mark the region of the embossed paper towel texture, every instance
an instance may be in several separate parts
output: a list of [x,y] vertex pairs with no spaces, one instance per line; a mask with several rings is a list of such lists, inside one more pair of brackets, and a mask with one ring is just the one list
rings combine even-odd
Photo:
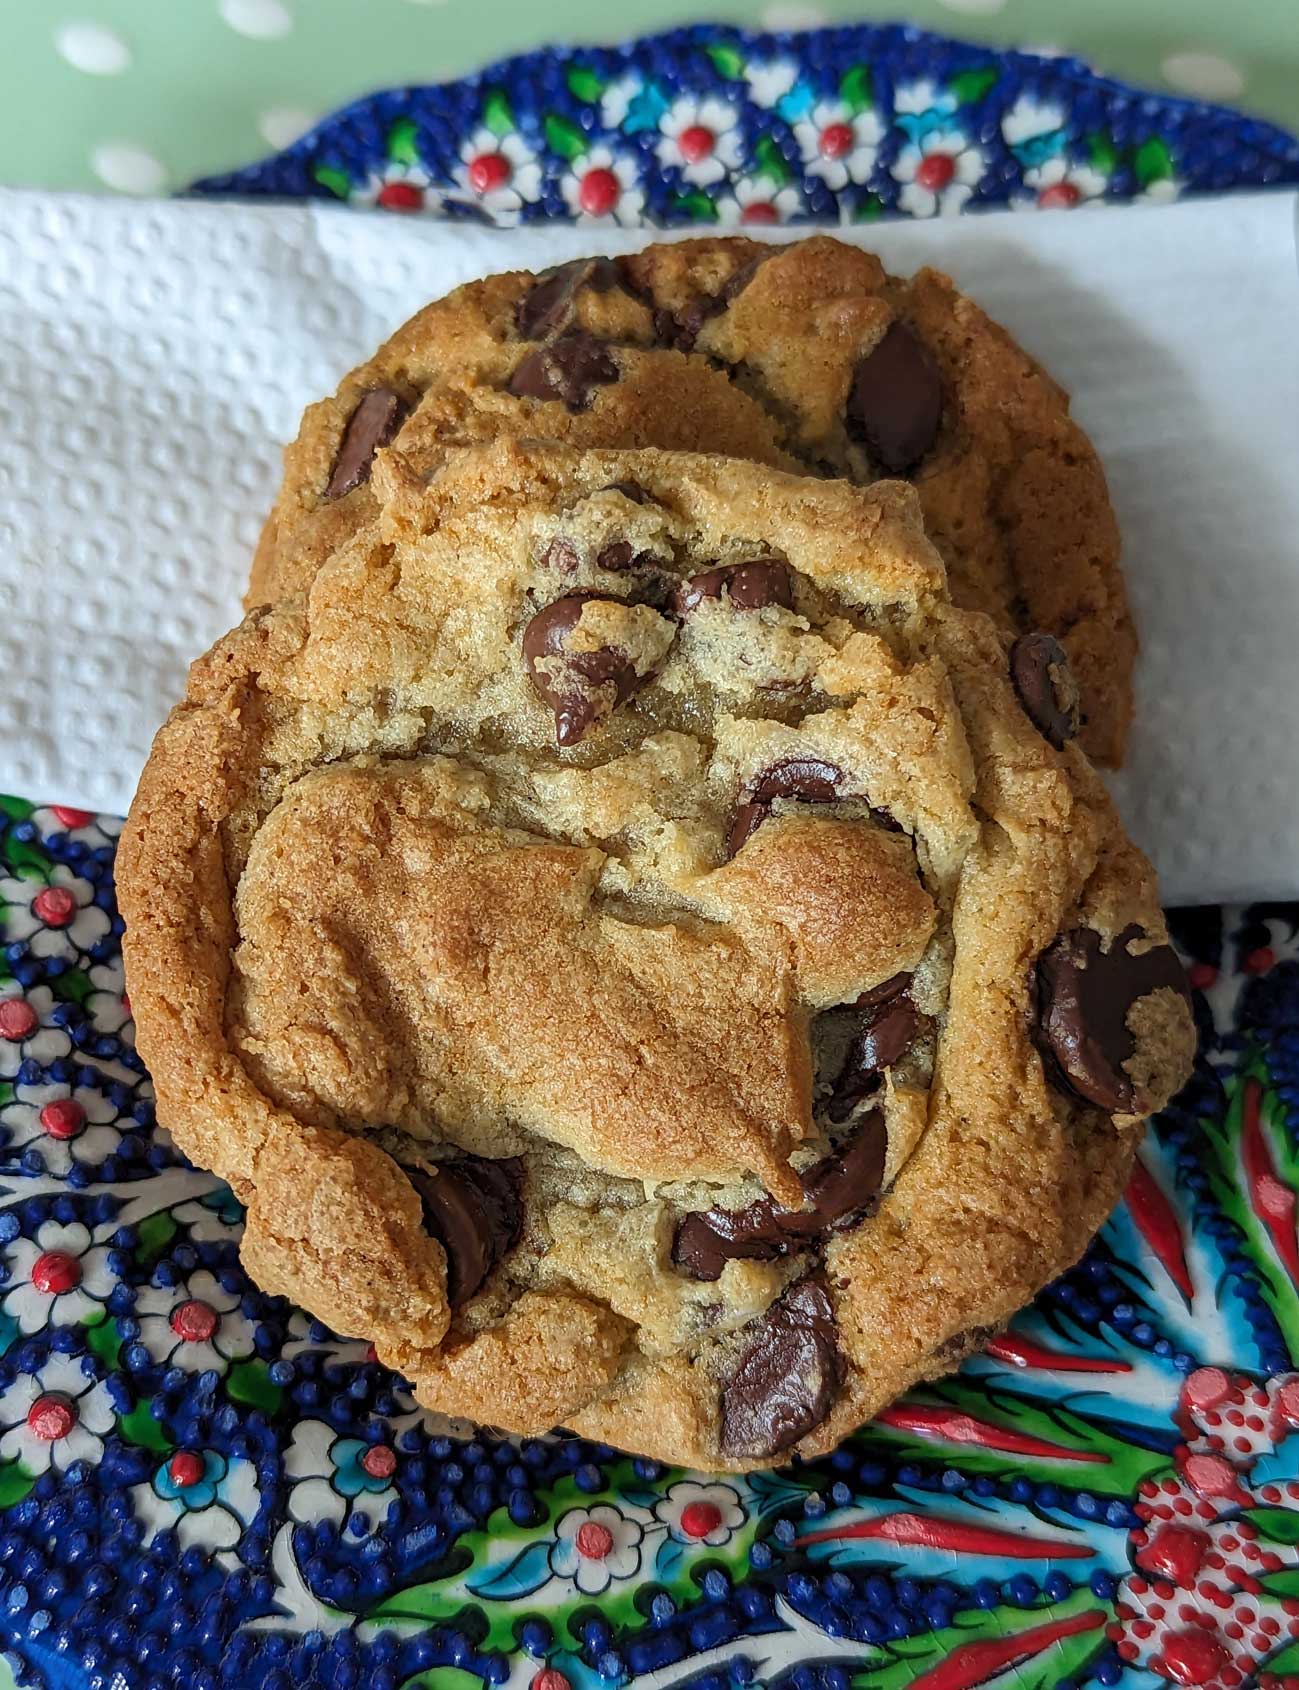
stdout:
[[[279,476],[279,443],[295,431],[299,411],[426,299],[482,272],[637,246],[643,236],[556,228],[503,233],[322,208],[147,204],[0,193],[0,664],[0,790],[119,811],[126,806],[153,731],[183,687],[186,663],[235,620],[249,554]],[[1116,207],[1068,217],[1008,215],[872,227],[867,240],[897,269],[935,262],[950,270],[1073,390],[1076,411],[1101,449],[1124,530],[1126,566],[1143,638],[1138,721],[1129,765],[1113,784],[1132,828],[1159,864],[1169,902],[1255,897],[1299,891],[1299,313],[1292,198],[1258,196],[1147,211]]]

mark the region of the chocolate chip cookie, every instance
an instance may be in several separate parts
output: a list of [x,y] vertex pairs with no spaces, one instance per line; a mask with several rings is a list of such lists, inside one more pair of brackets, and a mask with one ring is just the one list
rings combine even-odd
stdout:
[[649,451],[585,451],[507,441],[445,456],[428,476],[397,447],[374,458],[364,519],[322,562],[308,597],[258,609],[193,668],[188,695],[158,736],[117,859],[132,1007],[165,1122],[191,1157],[227,1177],[249,1208],[242,1255],[254,1277],[376,1348],[429,1406],[525,1433],[560,1424],[629,1449],[709,1469],[739,1469],[825,1451],[915,1381],[941,1372],[1079,1255],[1124,1188],[1142,1119],[1184,1080],[1194,1042],[1186,989],[1157,906],[1155,885],[1079,747],[1067,659],[1052,639],[1005,636],[983,615],[953,607],[912,487],[798,477],[747,461]]
[[258,548],[248,603],[266,602],[301,591],[330,552],[375,511],[368,478],[375,452],[395,441],[413,462],[428,470],[447,447],[509,434],[591,446],[658,447],[746,456],[771,466],[867,482],[882,476],[907,476],[917,487],[929,532],[946,560],[955,603],[986,611],[1011,632],[1045,631],[1063,643],[1079,690],[1083,746],[1096,762],[1121,762],[1130,713],[1136,641],[1119,566],[1119,538],[1101,467],[1058,385],[1000,328],[933,270],[904,281],[887,275],[875,256],[824,236],[781,247],[732,236],[658,245],[630,258],[580,260],[539,276],[521,271],[472,284],[421,311],[327,400],[311,407],[287,456],[285,485]]

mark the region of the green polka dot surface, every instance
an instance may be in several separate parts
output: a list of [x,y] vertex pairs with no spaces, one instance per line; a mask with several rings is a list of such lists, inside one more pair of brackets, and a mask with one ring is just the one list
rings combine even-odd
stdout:
[[0,78],[7,121],[2,175],[7,185],[159,194],[282,148],[331,109],[372,88],[456,77],[500,57],[551,41],[601,41],[709,19],[777,30],[904,16],[920,26],[984,41],[1068,51],[1121,78],[1156,89],[1231,103],[1292,128],[1299,127],[1299,29],[1291,0],[1087,0],[817,0],[709,0],[625,0],[612,10],[605,0],[552,0],[548,6],[482,5],[480,0],[226,0],[190,0],[164,7],[155,0],[67,0],[67,5],[15,4],[5,9],[6,50]]

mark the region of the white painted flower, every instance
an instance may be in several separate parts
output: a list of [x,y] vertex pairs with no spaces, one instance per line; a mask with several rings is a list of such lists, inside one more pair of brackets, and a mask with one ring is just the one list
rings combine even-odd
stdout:
[[97,814],[84,810],[62,805],[51,805],[37,808],[33,813],[31,819],[43,840],[54,834],[66,834],[68,838],[92,849],[98,849],[113,843],[121,832],[122,819]]
[[1101,204],[1109,179],[1090,165],[1071,160],[1062,154],[1046,159],[1040,166],[1024,169],[1023,180],[1027,193],[1016,196],[1015,208],[1050,209],[1064,209]]
[[603,1592],[612,1582],[633,1576],[640,1566],[643,1527],[610,1505],[601,1504],[589,1509],[572,1509],[562,1517],[556,1527],[556,1540],[549,1552],[549,1565],[554,1575],[571,1580],[583,1594],[594,1595]]
[[616,153],[607,146],[597,144],[576,160],[560,182],[560,188],[571,215],[581,223],[633,226],[641,222],[645,199],[636,162],[627,153]]
[[844,101],[824,101],[815,105],[807,118],[794,123],[793,130],[808,175],[820,177],[831,190],[840,190],[850,182],[863,183],[869,178],[874,168],[883,127],[876,113],[870,109],[855,113]]
[[937,129],[923,136],[918,143],[909,143],[900,150],[891,167],[892,176],[903,186],[899,195],[899,206],[915,218],[954,214],[960,211],[984,173],[986,162],[983,150],[969,142],[962,131]]
[[1165,204],[1174,202],[1180,197],[1185,185],[1179,178],[1169,176],[1152,181],[1136,196],[1138,200],[1153,204]]
[[714,95],[682,95],[671,103],[660,119],[661,138],[655,148],[661,165],[678,168],[686,181],[701,187],[722,180],[739,166],[744,149],[738,129],[738,112],[731,103]]
[[195,1373],[213,1369],[223,1373],[229,1364],[250,1354],[254,1347],[254,1330],[251,1322],[239,1312],[240,1294],[225,1291],[211,1272],[201,1269],[186,1281],[170,1287],[147,1286],[137,1294],[136,1305],[140,1340],[157,1362]]
[[956,96],[948,89],[932,78],[925,77],[910,83],[898,85],[894,88],[893,102],[895,114],[899,116],[922,116],[930,114],[949,116],[956,111],[958,103]]
[[5,1247],[3,1254],[8,1268],[7,1286],[0,1309],[17,1323],[21,1332],[28,1335],[49,1324],[60,1326],[73,1325],[97,1311],[117,1283],[108,1263],[108,1248],[92,1245],[90,1231],[81,1223],[63,1224],[51,1221],[42,1224],[34,1239],[20,1237]]
[[501,136],[481,125],[460,147],[460,165],[455,167],[454,176],[464,192],[498,223],[515,223],[523,205],[540,198],[543,172],[534,152],[516,130]]
[[30,1061],[46,1066],[68,1055],[71,1049],[71,1039],[64,1028],[50,1024],[50,1017],[56,1005],[52,992],[45,986],[36,986],[25,991],[13,981],[0,992],[0,1080],[12,1080],[25,1062]]
[[765,109],[774,108],[793,88],[799,76],[799,67],[796,61],[786,59],[762,63],[750,62],[746,64],[744,74],[752,101],[758,106]]
[[371,171],[364,185],[354,188],[349,196],[349,204],[374,207],[400,213],[441,212],[446,199],[433,185],[428,173],[420,164],[389,160],[381,170]]
[[291,1518],[303,1525],[327,1518],[342,1527],[358,1510],[366,1515],[367,1531],[382,1523],[397,1492],[393,1479],[400,1458],[388,1443],[371,1444],[356,1438],[342,1437],[331,1427],[318,1419],[297,1422],[284,1461],[285,1472],[292,1484],[287,1507]]
[[1062,106],[1052,102],[1039,102],[1031,94],[1021,94],[1010,109],[1004,113],[1001,122],[1002,135],[1008,146],[1016,148],[1060,134],[1062,145],[1066,114]]
[[765,226],[785,223],[805,208],[800,189],[790,185],[779,185],[767,176],[734,178],[729,191],[715,201],[719,223],[725,226]]
[[723,1483],[703,1484],[692,1481],[682,1481],[671,1486],[665,1495],[655,1503],[653,1511],[657,1518],[666,1524],[672,1536],[681,1542],[715,1547],[725,1543],[744,1522],[746,1514],[738,1492],[731,1486]]
[[8,1134],[0,1155],[15,1158],[30,1145],[38,1149],[48,1173],[63,1178],[74,1162],[94,1167],[116,1152],[123,1134],[115,1124],[119,1113],[110,1099],[96,1087],[52,1085],[29,1088],[32,1097],[0,1108],[0,1122]]
[[118,1036],[126,1025],[132,1021],[132,1013],[126,991],[121,959],[117,957],[110,962],[94,964],[87,972],[93,988],[84,1001],[84,1007],[98,1033]]
[[236,1240],[242,1233],[244,1222],[244,1210],[227,1185],[220,1184],[200,1197],[177,1205],[172,1212],[175,1220],[186,1227],[194,1242],[224,1242]]
[[95,887],[61,863],[51,869],[48,883],[13,877],[0,877],[0,903],[4,904],[3,917],[5,938],[7,943],[26,942],[30,954],[43,958],[64,957],[71,961],[108,935],[112,922],[107,912],[94,904]]
[[98,1462],[103,1453],[103,1437],[113,1426],[115,1417],[107,1385],[84,1372],[81,1359],[55,1352],[35,1372],[21,1375],[0,1397],[0,1426],[6,1428],[0,1438],[0,1460],[18,1459],[29,1473],[38,1477],[52,1465],[61,1472],[76,1461]]
[[228,1458],[212,1450],[181,1449],[162,1462],[149,1482],[129,1487],[134,1513],[145,1529],[143,1544],[147,1548],[161,1530],[175,1530],[180,1550],[196,1547],[216,1554],[233,1549],[257,1513],[260,1497],[253,1463],[239,1457]]

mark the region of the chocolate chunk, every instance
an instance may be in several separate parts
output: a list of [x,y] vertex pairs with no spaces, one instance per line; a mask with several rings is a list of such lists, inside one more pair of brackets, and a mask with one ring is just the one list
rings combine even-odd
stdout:
[[[604,718],[651,677],[638,675],[629,654],[617,646],[588,651],[568,652],[565,642],[580,620],[584,604],[601,599],[599,594],[578,591],[556,600],[534,615],[523,633],[523,651],[533,688],[554,711],[557,744],[564,746],[577,744],[591,727]],[[542,671],[536,666],[541,659],[560,659],[555,666]]]
[[692,352],[704,323],[724,310],[727,302],[723,296],[699,295],[678,316],[667,310],[655,310],[654,325],[657,338],[662,344],[684,353]]
[[826,1418],[842,1373],[833,1311],[823,1280],[810,1276],[795,1283],[751,1327],[752,1339],[720,1391],[720,1448],[726,1456],[766,1459],[790,1447]]
[[597,568],[613,573],[624,573],[632,570],[637,557],[645,554],[636,554],[630,542],[624,541],[615,541],[604,546],[596,557]]
[[882,1185],[888,1139],[883,1118],[876,1110],[866,1117],[850,1141],[819,1161],[801,1177],[809,1207],[800,1210],[784,1208],[765,1196],[737,1210],[714,1209],[687,1215],[678,1226],[673,1245],[673,1262],[693,1279],[713,1281],[719,1278],[728,1259],[770,1260],[819,1241],[829,1233],[851,1223],[870,1211]]
[[1161,945],[1134,956],[1127,947],[1146,938],[1139,926],[1131,925],[1103,953],[1099,933],[1085,927],[1060,935],[1037,962],[1038,1043],[1049,1056],[1063,1087],[1108,1113],[1141,1114],[1149,1107],[1123,1065],[1133,1056],[1137,1039],[1126,1023],[1130,1009],[1143,997],[1164,987],[1178,993],[1190,1004],[1190,995],[1182,965],[1171,946]]
[[915,467],[934,443],[942,416],[942,387],[939,371],[928,351],[905,324],[895,320],[874,349],[856,364],[846,407],[846,423],[850,434],[865,444],[875,459],[890,473],[903,474]]
[[579,567],[580,559],[576,546],[569,540],[562,537],[556,537],[550,541],[541,554],[539,560],[542,565],[565,575],[574,575]]
[[599,491],[616,491],[631,502],[641,506],[648,504],[658,505],[662,503],[635,481],[619,480],[608,484]]
[[836,1122],[846,1120],[861,1100],[877,1089],[885,1070],[898,1062],[913,1042],[918,1028],[918,1015],[909,997],[899,996],[875,1009],[849,1044],[842,1069],[834,1082],[827,1110],[830,1120]]
[[590,258],[571,261],[542,272],[517,305],[515,317],[517,331],[525,340],[546,339],[566,326],[572,317],[579,292],[587,286],[604,293],[622,282],[617,264],[607,258]]
[[775,255],[775,249],[770,249],[759,254],[737,269],[724,286],[720,296],[723,302],[728,305],[746,289],[762,265]]
[[875,987],[860,994],[854,1001],[854,1007],[865,1009],[877,1007],[892,1000],[908,990],[913,977],[910,973],[902,972],[890,977]]
[[739,564],[716,567],[691,576],[681,583],[674,596],[674,608],[679,615],[689,614],[705,600],[720,600],[725,596],[733,608],[745,611],[761,609],[773,605],[793,610],[791,573],[784,564],[773,560],[754,560]]
[[369,479],[373,458],[377,450],[392,441],[408,414],[409,407],[398,394],[387,388],[377,388],[365,394],[351,414],[342,438],[324,494],[324,499],[331,500],[344,496]]
[[546,400],[562,400],[572,412],[587,409],[594,387],[617,382],[620,372],[605,342],[581,330],[570,330],[556,339],[539,346],[522,360],[509,379],[508,390],[514,396]]
[[503,1256],[516,1245],[522,1224],[521,1165],[516,1159],[496,1161],[469,1156],[442,1164],[433,1172],[409,1168],[405,1170],[422,1201],[425,1227],[442,1245],[447,1257],[447,1293],[449,1303],[455,1308],[474,1295]]
[[806,758],[791,758],[774,765],[761,775],[750,789],[747,799],[736,810],[728,840],[728,856],[733,857],[769,816],[772,804],[778,798],[817,803],[833,802],[838,796],[837,788],[844,778],[843,771],[836,766],[818,759]]
[[1010,676],[1024,710],[1032,722],[1055,749],[1060,750],[1078,734],[1080,723],[1078,687],[1069,668],[1067,654],[1058,640],[1045,632],[1031,632],[1018,638],[1011,647],[1009,655]]

